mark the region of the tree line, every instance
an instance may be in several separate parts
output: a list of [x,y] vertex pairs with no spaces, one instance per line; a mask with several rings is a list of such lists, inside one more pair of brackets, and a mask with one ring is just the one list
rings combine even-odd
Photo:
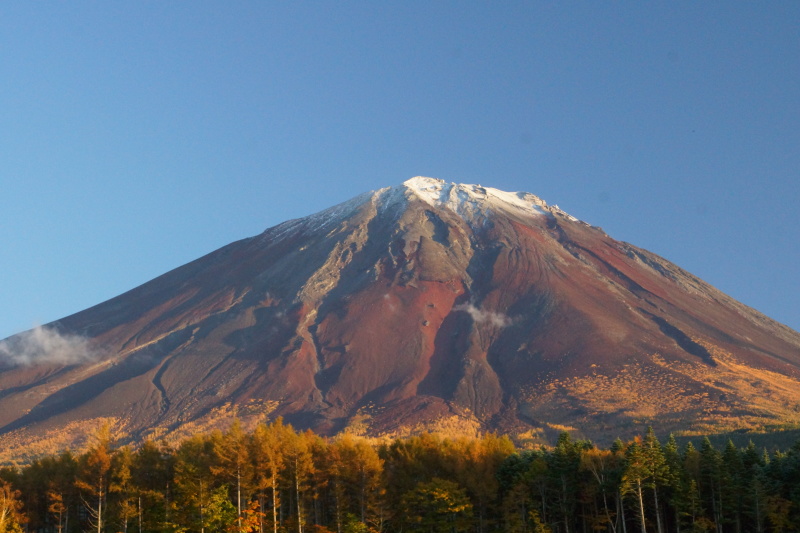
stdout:
[[175,446],[149,441],[137,448],[114,446],[108,427],[99,430],[88,450],[80,454],[67,451],[38,459],[23,467],[0,469],[0,532],[74,533],[81,532],[110,533],[331,533],[401,532],[638,533],[697,532],[771,533],[800,531],[800,441],[785,452],[760,452],[755,446],[715,448],[706,437],[697,449],[691,442],[681,448],[671,436],[663,445],[651,430],[627,443],[619,440],[606,449],[563,433],[554,447],[517,451],[509,438],[490,434],[475,439],[451,438],[427,434],[377,444],[347,435],[327,440],[309,431],[299,432],[279,419],[246,432],[236,420],[228,430],[198,435]]

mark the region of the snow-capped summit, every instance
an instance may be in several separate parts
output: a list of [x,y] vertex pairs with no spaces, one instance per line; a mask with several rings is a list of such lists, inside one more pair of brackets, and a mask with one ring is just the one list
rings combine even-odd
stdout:
[[408,209],[411,202],[418,200],[434,209],[444,209],[455,214],[473,228],[483,227],[492,216],[501,214],[523,219],[560,216],[575,222],[581,222],[555,205],[549,205],[536,195],[526,192],[508,192],[480,185],[449,182],[441,179],[419,176],[407,180],[399,186],[383,188],[358,195],[349,200],[303,218],[291,220],[266,230],[263,234],[265,238],[286,237],[301,229],[305,233],[321,231],[326,233],[367,206],[373,206],[382,213],[390,213],[394,216],[399,216]]
[[403,187],[415,194],[433,207],[445,207],[463,216],[474,216],[478,214],[486,216],[489,211],[500,210],[519,214],[541,216],[547,214],[544,209],[548,206],[543,200],[532,194],[524,192],[517,192],[513,193],[479,185],[450,183],[440,179],[425,177],[414,177],[404,182]]

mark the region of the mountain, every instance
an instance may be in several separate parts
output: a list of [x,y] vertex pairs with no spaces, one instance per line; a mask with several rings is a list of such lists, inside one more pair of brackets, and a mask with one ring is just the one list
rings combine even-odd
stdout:
[[661,257],[613,238],[535,196],[418,177],[397,186],[368,193],[314,215],[282,223],[254,237],[235,242],[119,296],[35,331],[5,340],[0,351],[0,432],[10,448],[29,450],[77,441],[93,423],[111,420],[120,435],[129,439],[182,435],[211,427],[236,415],[246,423],[280,415],[293,425],[329,434],[345,430],[373,435],[397,435],[427,429],[454,432],[497,430],[537,442],[564,428],[603,442],[638,432],[648,423],[661,429],[714,432],[800,424],[800,335],[726,295]]

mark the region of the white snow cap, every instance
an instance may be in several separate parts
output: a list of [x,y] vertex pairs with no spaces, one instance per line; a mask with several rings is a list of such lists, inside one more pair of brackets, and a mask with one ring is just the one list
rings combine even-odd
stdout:
[[508,192],[480,185],[448,183],[444,180],[426,177],[414,177],[404,182],[403,186],[431,206],[448,208],[462,216],[480,214],[485,215],[486,211],[499,210],[525,215],[545,216],[549,214],[545,209],[549,210],[547,205],[543,200],[532,194],[524,192]]
[[414,196],[434,207],[449,209],[474,226],[485,224],[492,212],[503,212],[517,216],[528,217],[536,217],[562,215],[573,221],[579,221],[556,206],[551,206],[535,195],[524,192],[507,192],[494,188],[470,184],[458,184],[439,179],[426,177],[415,177],[405,181],[400,187],[388,187],[362,194],[342,203],[306,217],[290,220],[266,230],[263,235],[271,241],[290,235],[297,231],[317,231],[330,229],[358,211],[362,205],[371,202],[381,210],[402,210],[410,197]]

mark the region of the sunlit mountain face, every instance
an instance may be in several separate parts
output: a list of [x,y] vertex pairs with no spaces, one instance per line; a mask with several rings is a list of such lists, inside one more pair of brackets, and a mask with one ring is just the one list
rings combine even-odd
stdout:
[[45,450],[79,441],[91,425],[110,421],[122,440],[184,436],[239,418],[246,424],[278,416],[298,427],[331,435],[344,430],[367,435],[400,435],[427,430],[461,433],[495,430],[542,443],[563,429],[603,442],[639,433],[648,423],[666,431],[716,432],[798,424],[800,420],[800,334],[743,305],[661,257],[614,238],[533,195],[417,177],[397,186],[366,193],[322,212],[275,226],[256,236],[233,243],[106,302],[0,344],[0,429],[11,449]]

